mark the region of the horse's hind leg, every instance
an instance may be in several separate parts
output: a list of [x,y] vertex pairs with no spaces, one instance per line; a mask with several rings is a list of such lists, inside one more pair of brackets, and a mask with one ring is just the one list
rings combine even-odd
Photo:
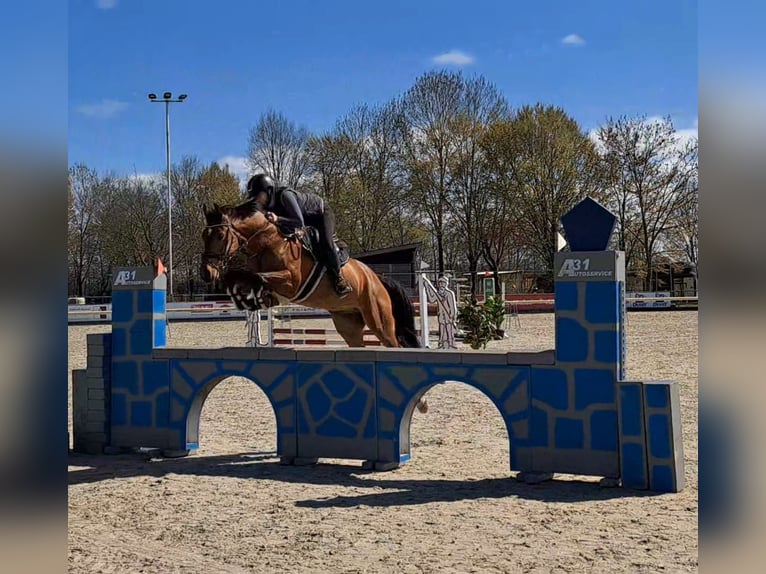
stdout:
[[350,347],[364,347],[364,338],[365,322],[360,312],[356,311],[340,313],[340,312],[331,313],[331,317],[338,332]]
[[390,304],[387,306],[377,301],[372,301],[367,305],[362,305],[362,315],[366,324],[384,346],[389,347],[399,347],[400,345],[397,339],[395,329],[395,320],[391,312],[391,308]]

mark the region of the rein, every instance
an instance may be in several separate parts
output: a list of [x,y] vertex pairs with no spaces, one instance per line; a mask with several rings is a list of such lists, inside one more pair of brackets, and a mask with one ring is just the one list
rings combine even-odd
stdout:
[[[219,259],[221,263],[225,265],[231,258],[240,253],[242,253],[249,259],[257,254],[247,255],[246,250],[250,241],[255,237],[268,229],[268,226],[258,230],[248,237],[246,237],[235,228],[230,220],[225,223],[208,225],[207,228],[212,228],[227,227],[230,233],[227,238],[226,246],[224,252],[220,255],[203,252],[203,257]],[[232,234],[238,240],[239,246],[235,252],[231,254],[231,245],[233,241]]]
[[[232,240],[231,236],[228,237],[224,254],[220,256],[208,253],[203,253],[204,257],[220,259],[222,262],[226,262],[237,254],[242,253],[249,259],[258,255],[259,253],[247,254],[246,250],[251,240],[258,235],[268,230],[270,225],[276,226],[276,224],[267,221],[268,225],[256,231],[248,237],[246,237],[234,227],[233,223],[227,218],[226,223],[215,224],[206,226],[209,228],[226,227],[239,241],[239,245],[235,253],[230,254]],[[283,240],[288,241],[296,235],[291,233],[291,236],[285,236]]]

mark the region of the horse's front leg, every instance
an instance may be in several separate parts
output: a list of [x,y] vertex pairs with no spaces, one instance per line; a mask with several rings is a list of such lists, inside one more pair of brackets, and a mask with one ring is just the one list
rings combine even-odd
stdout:
[[254,311],[272,306],[276,303],[276,299],[260,277],[256,274],[251,273],[243,270],[236,269],[228,271],[224,276],[223,280],[227,293],[234,303],[238,310],[243,310]]
[[276,271],[262,272],[257,273],[257,276],[272,290],[276,293],[288,298],[294,296],[299,286],[299,282],[290,271],[285,269]]

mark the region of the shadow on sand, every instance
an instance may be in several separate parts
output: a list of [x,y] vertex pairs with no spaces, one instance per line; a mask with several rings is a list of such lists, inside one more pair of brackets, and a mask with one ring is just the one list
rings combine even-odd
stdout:
[[144,476],[161,478],[169,474],[197,476],[212,476],[317,485],[336,485],[340,487],[375,489],[374,492],[314,500],[298,500],[295,506],[310,508],[344,508],[360,506],[383,507],[416,505],[437,502],[516,497],[522,499],[555,502],[603,501],[618,498],[638,498],[653,496],[653,493],[622,488],[605,488],[594,482],[571,480],[554,480],[532,485],[518,481],[513,476],[475,480],[424,479],[400,479],[396,470],[385,473],[365,470],[358,465],[342,464],[319,464],[307,467],[281,465],[274,453],[260,453],[255,452],[216,456],[193,456],[170,459],[156,459],[140,454],[104,456],[93,456],[69,453],[69,465],[87,467],[68,470],[69,486],[114,479]]

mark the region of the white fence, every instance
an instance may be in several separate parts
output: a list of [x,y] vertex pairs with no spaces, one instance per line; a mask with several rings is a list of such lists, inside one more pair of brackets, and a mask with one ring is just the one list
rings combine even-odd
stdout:
[[[169,320],[177,319],[192,320],[246,318],[246,312],[237,310],[233,303],[229,301],[219,301],[215,302],[199,302],[195,303],[183,302],[167,304],[167,311]],[[111,304],[101,304],[97,305],[68,305],[68,323],[84,323],[107,322],[111,320]]]
[[668,290],[667,292],[630,292],[626,293],[626,306],[631,309],[646,308],[653,308],[657,309],[666,308],[671,308],[675,298],[671,299],[671,294]]
[[[238,311],[232,302],[227,301],[189,303],[189,302],[167,303],[168,320],[206,320],[247,319],[247,311]],[[674,302],[693,302],[698,300],[697,296],[682,297],[670,296],[670,292],[631,292],[626,294],[626,305],[628,309],[672,309]],[[111,321],[111,304],[98,304],[94,305],[68,305],[68,320],[69,324],[84,323],[105,323]],[[321,310],[298,306],[291,306],[288,310],[283,308],[282,312],[295,318],[303,316],[308,317],[329,317],[329,313]],[[517,301],[513,305],[521,306],[525,304],[534,305],[544,303],[553,303],[553,298],[541,300]],[[421,323],[420,330],[424,329]]]

